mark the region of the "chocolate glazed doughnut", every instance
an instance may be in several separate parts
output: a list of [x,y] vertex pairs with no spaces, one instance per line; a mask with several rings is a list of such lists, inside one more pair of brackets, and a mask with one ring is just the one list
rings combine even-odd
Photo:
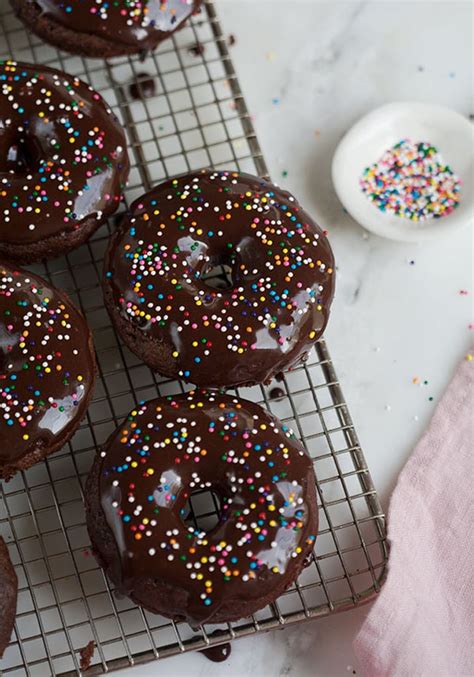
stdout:
[[2,658],[4,652],[10,641],[16,613],[18,582],[16,574],[10,559],[7,547],[1,536],[0,539],[0,658]]
[[[246,617],[273,601],[297,578],[314,546],[318,522],[314,473],[310,457],[288,427],[254,403],[214,392],[198,391],[141,403],[109,439],[100,455],[96,456],[86,487],[86,512],[88,529],[95,555],[119,590],[150,611],[177,620],[186,620],[193,626],[208,622],[219,623]],[[211,490],[220,504],[218,523],[206,531],[186,521],[190,495]]]
[[[291,194],[260,178],[223,171],[202,170],[164,183],[135,202],[111,242],[106,256],[104,285],[106,304],[115,325],[128,347],[153,369],[171,378],[178,377],[204,387],[246,385],[268,381],[276,374],[304,359],[325,328],[334,291],[334,258],[325,234],[301,207]],[[226,289],[213,289],[207,276],[219,264],[228,270],[231,278]]]
[[67,3],[62,0],[10,0],[16,15],[35,33],[47,42],[67,51],[89,57],[106,58],[151,50],[185,24],[188,18],[199,9],[202,0],[142,0],[138,2],[131,0],[114,0],[114,2],[101,2],[101,0],[84,0]]
[[8,61],[0,61],[0,256],[22,263],[28,263],[61,255],[82,244],[118,207],[129,169],[125,135],[116,118],[100,96],[90,87],[74,77],[53,69]]
[[0,262],[0,479],[9,479],[16,471],[26,469],[61,448],[71,437],[83,418],[92,395],[95,378],[95,357],[91,334],[84,319],[65,294],[54,288],[43,279],[28,272]]

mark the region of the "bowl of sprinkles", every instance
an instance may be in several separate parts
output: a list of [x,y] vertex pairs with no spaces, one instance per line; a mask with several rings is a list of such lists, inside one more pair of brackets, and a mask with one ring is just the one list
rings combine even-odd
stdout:
[[474,163],[473,159],[474,137],[472,123],[458,113],[442,106],[408,102],[387,104],[371,112],[356,123],[341,140],[333,158],[332,173],[335,190],[345,209],[360,225],[381,236],[400,241],[423,241],[449,232],[472,223],[474,215]]

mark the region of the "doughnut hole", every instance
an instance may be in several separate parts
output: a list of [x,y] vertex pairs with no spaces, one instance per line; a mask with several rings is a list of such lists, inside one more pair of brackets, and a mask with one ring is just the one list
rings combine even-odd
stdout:
[[212,254],[208,254],[199,274],[201,283],[210,288],[220,291],[228,291],[239,285],[251,282],[259,278],[261,274],[261,252],[258,245],[254,239],[249,237],[244,237],[239,243],[228,243],[228,251]]
[[188,527],[192,527],[208,533],[214,530],[220,523],[223,517],[223,499],[216,489],[206,488],[191,492],[182,510],[182,517],[184,524]]
[[25,175],[30,173],[34,173],[38,170],[43,154],[40,144],[37,139],[33,136],[17,130],[10,129],[9,133],[0,137],[0,173],[10,173],[21,175]]
[[216,258],[216,259],[206,264],[202,273],[201,274],[201,282],[203,283],[208,287],[215,290],[224,291],[232,289],[234,285],[233,276],[233,268],[231,263],[224,259],[220,259]]

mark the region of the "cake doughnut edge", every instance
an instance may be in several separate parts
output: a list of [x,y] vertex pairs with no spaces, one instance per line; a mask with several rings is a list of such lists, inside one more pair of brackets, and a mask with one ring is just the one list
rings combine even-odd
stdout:
[[2,658],[5,650],[10,641],[16,614],[16,610],[18,586],[18,580],[10,558],[7,545],[0,535],[0,633],[0,658]]

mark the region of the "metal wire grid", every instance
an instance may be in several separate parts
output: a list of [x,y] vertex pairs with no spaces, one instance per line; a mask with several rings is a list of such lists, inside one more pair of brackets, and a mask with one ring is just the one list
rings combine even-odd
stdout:
[[[101,265],[111,226],[104,227],[87,244],[66,257],[33,268],[56,285],[67,290],[80,306],[94,331],[100,378],[86,419],[67,448],[0,487],[0,532],[8,543],[19,578],[18,610],[14,636],[1,665],[4,675],[75,675],[80,673],[80,649],[93,639],[97,645],[89,675],[97,674],[203,647],[354,607],[372,598],[381,587],[387,556],[383,514],[324,340],[319,342],[307,363],[286,374],[280,384],[286,395],[277,401],[269,398],[269,387],[241,388],[240,394],[267,407],[296,430],[314,460],[320,506],[320,531],[314,556],[296,583],[278,601],[252,617],[236,623],[195,628],[150,614],[117,595],[90,553],[83,508],[83,486],[96,449],[138,401],[187,389],[182,383],[158,378],[118,341],[102,303],[100,289]],[[155,53],[142,58],[115,59],[108,63],[67,55],[40,42],[17,22],[4,0],[0,0],[0,56],[57,67],[84,79],[101,92],[123,121],[129,138],[132,166],[127,202],[166,177],[203,166],[225,167],[264,175],[268,173],[212,1],[208,1],[203,11]],[[157,95],[141,101],[131,100],[129,83],[144,83],[151,73],[157,81]],[[197,499],[190,507],[192,519],[209,518],[214,511]],[[199,43],[204,49],[203,55],[193,56],[188,49]]]

